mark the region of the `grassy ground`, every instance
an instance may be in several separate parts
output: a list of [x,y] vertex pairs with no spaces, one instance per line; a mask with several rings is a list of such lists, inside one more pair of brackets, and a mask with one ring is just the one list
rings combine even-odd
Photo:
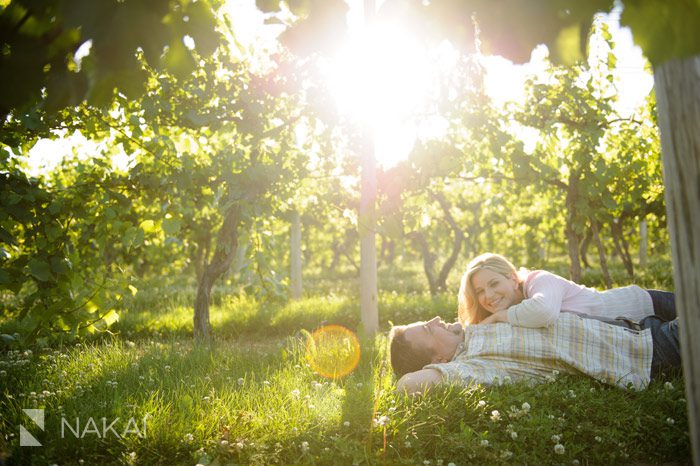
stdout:
[[[382,334],[372,341],[362,341],[360,362],[349,375],[332,380],[319,374],[326,371],[307,357],[308,332],[323,323],[338,323],[355,330],[359,323],[357,301],[337,292],[289,304],[260,302],[250,298],[229,296],[219,288],[211,316],[218,339],[209,346],[195,346],[191,339],[190,289],[143,288],[127,306],[112,336],[76,345],[14,350],[0,355],[0,452],[9,464],[440,464],[649,464],[690,462],[683,380],[677,378],[656,382],[643,392],[624,391],[581,378],[555,377],[555,381],[531,387],[517,384],[491,388],[442,387],[425,398],[412,400],[393,392],[391,375],[386,363],[386,339]],[[454,296],[430,297],[413,292],[409,283],[401,291],[380,294],[382,330],[391,322],[404,323],[435,315],[454,316]],[[20,423],[43,444],[39,447],[19,447]],[[45,420],[43,431],[33,424],[22,408],[44,408]]]

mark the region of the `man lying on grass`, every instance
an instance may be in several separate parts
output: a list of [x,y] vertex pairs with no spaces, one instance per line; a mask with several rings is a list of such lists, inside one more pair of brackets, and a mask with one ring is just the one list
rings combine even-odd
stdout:
[[681,363],[677,319],[665,322],[654,316],[647,317],[639,323],[621,320],[595,319],[572,313],[562,313],[558,320],[548,327],[538,328],[515,327],[507,323],[467,326],[465,330],[459,323],[447,324],[438,316],[429,321],[393,327],[390,334],[390,350],[393,369],[399,379],[396,389],[410,393],[419,393],[442,382],[490,384],[520,380],[540,381],[550,379],[554,371],[571,374],[583,374],[608,384],[639,389],[646,387],[651,379],[670,368],[679,368]]

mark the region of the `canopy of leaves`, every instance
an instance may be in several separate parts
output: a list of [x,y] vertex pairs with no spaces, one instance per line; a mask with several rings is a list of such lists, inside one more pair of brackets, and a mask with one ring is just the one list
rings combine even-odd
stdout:
[[[0,120],[12,112],[20,114],[40,102],[42,94],[46,95],[45,107],[50,112],[85,101],[101,107],[110,103],[116,89],[129,96],[136,97],[141,93],[146,76],[139,62],[137,51],[141,52],[147,62],[182,76],[194,68],[195,54],[210,55],[220,41],[210,3],[206,0],[150,0],[146,2],[74,0],[13,0],[8,3],[4,2],[0,14]],[[185,36],[191,37],[196,45],[194,50],[188,49],[182,41]],[[88,55],[76,56],[79,48]]]

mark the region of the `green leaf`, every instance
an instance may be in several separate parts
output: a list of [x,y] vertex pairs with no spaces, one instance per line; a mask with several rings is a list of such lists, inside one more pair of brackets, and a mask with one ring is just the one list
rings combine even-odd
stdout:
[[67,273],[70,269],[70,263],[64,258],[55,256],[50,259],[51,265],[51,270],[58,275]]
[[162,228],[165,234],[169,236],[176,236],[179,231],[181,227],[181,223],[182,223],[181,219],[173,218],[165,218],[162,223]]
[[16,342],[17,340],[14,336],[7,334],[0,334],[0,339],[4,342],[2,343],[8,344]]
[[35,277],[38,280],[46,282],[53,278],[50,269],[50,265],[45,261],[36,258],[32,258],[29,262],[28,266],[30,270],[31,275]]
[[94,323],[93,326],[95,330],[100,331],[104,330],[119,320],[119,314],[114,310],[109,310],[106,314],[102,315],[101,319]]
[[139,228],[144,231],[142,232],[148,233],[152,233],[156,231],[155,221],[151,220],[145,220],[140,223]]

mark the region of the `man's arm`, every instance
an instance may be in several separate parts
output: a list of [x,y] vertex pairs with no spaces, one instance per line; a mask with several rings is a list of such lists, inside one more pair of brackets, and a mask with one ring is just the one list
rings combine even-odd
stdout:
[[429,388],[438,384],[443,381],[442,373],[436,369],[423,369],[421,370],[406,374],[399,379],[397,383],[397,391],[402,392],[404,391],[411,395],[417,394],[421,394]]

